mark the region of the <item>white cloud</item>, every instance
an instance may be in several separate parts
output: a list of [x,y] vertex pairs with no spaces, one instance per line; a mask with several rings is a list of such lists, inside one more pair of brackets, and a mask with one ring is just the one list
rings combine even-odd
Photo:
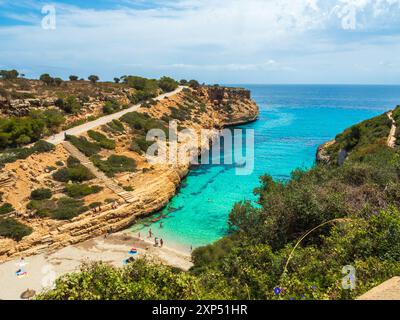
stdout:
[[[57,29],[53,31],[40,29],[40,13],[17,16],[13,13],[14,18],[31,22],[33,26],[0,27],[1,46],[0,51],[0,61],[9,65],[25,66],[37,73],[44,72],[47,66],[58,72],[72,72],[78,70],[84,73],[99,72],[110,78],[116,73],[150,72],[156,76],[157,70],[183,76],[191,74],[203,77],[207,80],[223,78],[222,72],[241,74],[248,73],[260,80],[265,75],[281,73],[290,77],[294,70],[301,70],[307,78],[306,67],[314,61],[315,67],[311,74],[327,63],[336,64],[336,69],[344,78],[347,70],[342,70],[347,62],[331,59],[341,52],[357,52],[362,47],[370,49],[361,54],[367,59],[375,59],[375,63],[382,60],[397,47],[396,43],[377,44],[372,51],[367,41],[380,39],[376,34],[369,35],[368,30],[374,33],[390,26],[394,30],[400,26],[392,22],[399,17],[400,0],[223,0],[201,0],[160,1],[160,6],[153,9],[142,10],[132,9],[130,1],[125,0],[119,8],[106,10],[83,9],[73,6],[57,5]],[[349,6],[356,7],[357,29],[352,31],[343,30],[341,20]],[[353,67],[359,57],[347,55]],[[353,35],[360,30],[359,39]],[[323,65],[321,58],[326,59]]]

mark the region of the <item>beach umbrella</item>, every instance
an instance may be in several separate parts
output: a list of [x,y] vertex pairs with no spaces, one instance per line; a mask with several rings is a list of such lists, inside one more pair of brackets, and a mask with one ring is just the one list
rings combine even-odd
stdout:
[[26,291],[22,293],[20,297],[21,299],[25,299],[26,300],[34,297],[36,293],[36,291],[34,290],[27,289]]

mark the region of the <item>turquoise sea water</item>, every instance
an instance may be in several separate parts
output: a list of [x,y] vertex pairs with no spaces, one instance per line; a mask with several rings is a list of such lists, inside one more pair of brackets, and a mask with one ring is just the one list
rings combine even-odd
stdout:
[[150,223],[154,216],[146,219],[131,228],[132,232],[145,234],[150,227],[157,237],[163,238],[166,244],[187,250],[214,242],[226,234],[227,226],[227,218],[231,209],[236,202],[244,200],[256,200],[252,190],[259,185],[259,177],[267,172],[276,179],[288,179],[295,168],[309,168],[314,164],[317,146],[333,138],[344,129],[354,124],[382,113],[400,104],[400,86],[346,86],[298,85],[240,85],[252,91],[252,97],[260,107],[259,121],[238,127],[244,129],[255,129],[255,168],[253,174],[246,176],[238,176],[233,165],[203,165],[193,169],[185,181],[180,191],[161,213],[168,216],[163,220],[163,228],[159,228],[160,223]]

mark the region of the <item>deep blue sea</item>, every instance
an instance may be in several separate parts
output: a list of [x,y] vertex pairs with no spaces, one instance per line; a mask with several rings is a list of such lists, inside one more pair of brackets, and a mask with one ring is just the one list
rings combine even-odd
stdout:
[[163,211],[168,216],[163,220],[163,228],[160,228],[159,223],[151,223],[151,218],[146,219],[131,228],[132,232],[146,233],[150,226],[157,237],[163,238],[167,246],[174,246],[186,250],[214,242],[226,234],[227,226],[227,218],[231,209],[235,203],[244,200],[257,200],[252,191],[259,185],[259,177],[267,172],[276,179],[284,180],[290,178],[290,173],[297,168],[309,168],[314,165],[317,146],[331,139],[346,128],[361,121],[383,113],[400,103],[400,86],[306,85],[239,85],[251,90],[253,98],[260,107],[259,121],[238,127],[244,129],[254,129],[255,135],[254,151],[255,155],[255,169],[251,175],[238,176],[233,165],[203,165],[192,170],[180,191]]

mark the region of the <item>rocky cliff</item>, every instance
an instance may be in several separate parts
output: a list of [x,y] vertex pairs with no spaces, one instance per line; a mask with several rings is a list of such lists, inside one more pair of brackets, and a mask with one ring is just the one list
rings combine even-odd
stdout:
[[[66,162],[69,153],[60,145],[50,153],[33,155],[25,160],[20,160],[5,167],[4,171],[9,172],[14,179],[2,187],[3,198],[18,210],[12,216],[32,228],[34,232],[19,242],[10,239],[0,238],[0,262],[22,255],[32,255],[44,252],[48,252],[104,234],[111,230],[115,231],[127,228],[139,218],[157,211],[166,206],[178,189],[182,178],[186,176],[190,169],[189,161],[175,165],[150,165],[142,155],[132,152],[128,147],[133,138],[130,134],[112,136],[117,144],[116,153],[133,157],[138,162],[138,170],[134,173],[120,174],[114,178],[119,185],[129,186],[133,191],[134,199],[133,203],[124,203],[117,198],[106,188],[97,195],[89,196],[84,199],[87,204],[114,197],[114,201],[120,202],[116,208],[113,203],[102,205],[100,211],[89,211],[80,215],[69,221],[60,221],[36,216],[26,208],[30,192],[36,188],[43,187],[50,188],[58,197],[62,196],[63,186],[53,181],[48,168],[56,166],[60,162]],[[218,134],[218,130],[229,125],[256,120],[259,113],[256,103],[251,100],[250,91],[243,89],[215,87],[201,87],[194,90],[188,88],[176,95],[149,106],[144,104],[139,110],[155,119],[177,120],[180,127],[190,128],[196,131],[203,129],[210,129],[209,140],[214,139]],[[201,144],[201,150],[209,148],[210,144],[206,141]]]

